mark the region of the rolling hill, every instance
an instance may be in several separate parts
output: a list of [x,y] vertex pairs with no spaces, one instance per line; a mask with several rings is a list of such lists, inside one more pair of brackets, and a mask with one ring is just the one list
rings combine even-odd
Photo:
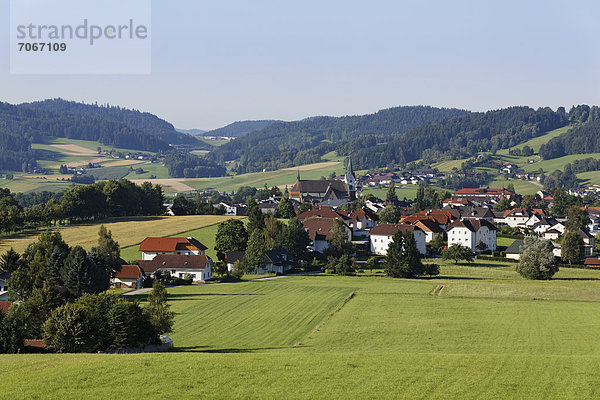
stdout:
[[[264,169],[272,170],[304,164],[321,162],[321,156],[333,150],[347,154],[342,147],[349,142],[354,146],[376,145],[381,139],[400,135],[418,126],[470,113],[464,110],[418,106],[412,107],[395,107],[367,115],[339,117],[316,117],[294,122],[277,122],[264,129],[247,134],[216,149],[209,156],[217,162],[237,161],[234,171],[239,173],[260,171]],[[357,139],[360,143],[350,142]]]
[[270,126],[279,121],[271,120],[254,120],[252,121],[238,121],[230,124],[224,127],[209,131],[206,131],[201,134],[204,136],[231,137],[240,137],[256,131],[264,129]]

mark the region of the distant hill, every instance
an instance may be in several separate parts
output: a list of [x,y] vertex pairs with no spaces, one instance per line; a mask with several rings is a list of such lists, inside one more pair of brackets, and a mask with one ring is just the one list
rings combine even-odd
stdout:
[[237,160],[236,172],[240,173],[260,171],[264,169],[271,170],[322,161],[321,156],[335,149],[342,154],[347,153],[343,145],[355,140],[367,140],[361,145],[375,145],[383,139],[403,134],[416,127],[436,121],[469,114],[466,110],[439,108],[424,106],[411,106],[386,109],[373,114],[358,116],[334,117],[315,117],[293,122],[273,122],[265,128],[247,134],[220,147],[212,152],[209,157],[218,162]]
[[[75,109],[70,104],[61,103],[67,107],[61,107],[59,101],[54,105],[50,102],[46,103],[14,105],[0,102],[0,170],[23,171],[30,171],[36,167],[36,153],[31,148],[31,142],[43,142],[46,137],[55,137],[95,141],[99,141],[106,145],[137,150],[158,152],[172,150],[171,146],[157,135],[149,122],[152,118],[148,116],[129,119],[128,124],[101,117],[110,114],[116,115],[116,111],[92,113],[74,112],[67,112],[63,109]],[[163,125],[163,137],[168,136],[167,128],[157,118],[157,125]],[[136,124],[145,129],[136,128]],[[185,135],[192,140],[196,139]],[[123,112],[130,115],[134,113]]]
[[204,134],[208,131],[205,130],[197,129],[176,129],[178,132],[183,133],[194,136],[199,136]]
[[150,113],[137,111],[115,106],[78,103],[57,98],[37,102],[20,104],[19,107],[23,107],[38,111],[46,112],[55,115],[63,115],[67,114],[75,116],[91,118],[98,120],[108,121],[122,124],[128,127],[146,134],[156,137],[167,144],[179,145],[192,144],[196,144],[196,140],[187,134],[176,131],[173,125],[166,121]]
[[240,137],[256,131],[264,129],[270,126],[279,121],[271,120],[257,120],[255,121],[238,121],[221,128],[220,128],[202,133],[205,136],[235,137]]

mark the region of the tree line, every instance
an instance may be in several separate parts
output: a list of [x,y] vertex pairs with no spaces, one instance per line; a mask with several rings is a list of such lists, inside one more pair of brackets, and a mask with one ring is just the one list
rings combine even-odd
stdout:
[[104,292],[111,286],[111,279],[121,266],[119,245],[112,237],[111,232],[100,226],[98,244],[88,252],[80,246],[70,247],[62,238],[59,232],[48,231],[42,234],[36,242],[30,244],[21,255],[12,249],[0,257],[0,271],[12,274],[8,282],[10,300],[14,301],[6,317],[0,312],[0,353],[18,353],[24,350],[24,338],[43,338],[49,350],[59,352],[92,352],[117,348],[139,347],[160,342],[159,335],[171,331],[173,315],[167,307],[165,289],[158,284],[147,305],[142,308],[138,302],[130,302]]
[[66,222],[73,223],[101,219],[109,217],[152,215],[161,215],[163,211],[164,196],[160,185],[156,185],[146,182],[139,186],[125,179],[115,181],[102,181],[91,185],[74,187],[68,190],[59,198],[54,196],[44,195],[49,201],[29,206],[23,207],[8,189],[0,188],[0,234],[45,226],[57,225]]
[[[318,117],[292,122],[276,122],[264,129],[254,132],[230,142],[216,149],[208,155],[216,162],[237,161],[234,172],[241,173],[261,171],[264,169],[272,170],[321,161],[321,156],[352,140],[366,140],[362,137],[388,138],[392,135],[400,135],[417,126],[467,113],[463,110],[417,106],[415,107],[398,107],[382,110],[374,114],[342,117]],[[353,147],[361,147],[358,143]]]

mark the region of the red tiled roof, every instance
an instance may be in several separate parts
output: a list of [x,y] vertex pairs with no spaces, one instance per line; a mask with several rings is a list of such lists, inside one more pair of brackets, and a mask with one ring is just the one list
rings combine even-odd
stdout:
[[6,314],[8,313],[9,309],[12,304],[12,302],[8,301],[0,301],[0,311],[4,312]]
[[330,218],[334,219],[336,218],[340,218],[344,220],[348,220],[348,215],[342,212],[334,210],[334,209],[328,206],[319,206],[305,212],[297,216],[298,220],[303,221],[313,217]]
[[444,231],[440,226],[438,223],[433,220],[428,219],[424,219],[416,222],[415,225],[416,226],[420,228],[424,231],[426,232],[439,233],[443,233]]
[[386,236],[392,236],[401,229],[402,232],[411,231],[422,231],[421,229],[413,225],[407,224],[381,224],[371,229],[370,234],[371,236],[375,235]]
[[191,250],[205,250],[208,248],[195,239],[191,238],[173,237],[148,237],[139,245],[139,251],[146,252],[171,252],[177,250],[182,250],[186,249]]
[[315,238],[315,235],[322,235],[325,240],[329,240],[331,236],[334,226],[335,220],[340,218],[323,218],[315,217],[303,221],[304,229],[308,231],[311,240]]
[[590,258],[586,258],[584,262],[584,265],[592,266],[596,266],[600,267],[600,259],[596,257],[588,257]]
[[138,279],[141,273],[140,267],[137,265],[121,265],[121,270],[116,273],[116,278],[123,279]]
[[42,339],[24,339],[24,346],[28,347],[41,348],[45,348],[46,346],[45,341]]
[[453,194],[453,196],[468,195],[511,195],[514,193],[507,189],[501,188],[503,189],[491,188],[465,188],[457,190]]

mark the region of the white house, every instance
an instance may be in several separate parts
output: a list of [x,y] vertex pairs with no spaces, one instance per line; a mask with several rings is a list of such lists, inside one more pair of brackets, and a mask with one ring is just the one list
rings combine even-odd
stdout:
[[381,255],[386,255],[389,245],[393,240],[393,236],[396,232],[400,231],[404,232],[411,231],[416,241],[417,248],[422,255],[426,254],[426,235],[421,229],[416,226],[407,224],[380,224],[370,230],[370,253]]
[[211,258],[204,255],[184,255],[160,254],[149,260],[141,260],[137,262],[146,275],[153,275],[158,270],[164,273],[168,272],[172,277],[185,278],[188,274],[192,277],[193,281],[206,281],[211,279],[211,274],[212,262]]
[[11,274],[7,272],[4,272],[0,273],[0,301],[7,300],[8,298],[8,286],[7,282],[10,278]]
[[350,228],[352,229],[354,236],[363,237],[367,237],[369,234],[369,230],[377,225],[377,216],[360,209],[356,211],[351,213],[347,222]]
[[141,288],[143,285],[143,280],[144,276],[141,268],[137,265],[122,265],[121,270],[116,273],[114,278],[112,278],[112,283],[113,287],[118,288]]
[[426,243],[433,241],[437,236],[441,235],[443,236],[445,232],[439,224],[434,220],[426,219],[422,219],[417,221],[414,225],[421,229],[425,233],[426,237]]
[[487,250],[496,250],[496,239],[497,227],[488,221],[483,219],[463,219],[455,221],[447,227],[448,243],[449,246],[456,243],[469,248],[473,251],[478,251],[476,247],[480,241],[485,244]]
[[[526,227],[531,218],[532,214],[531,212],[525,209],[521,208],[516,208],[505,213],[504,218],[504,223],[512,227]],[[529,225],[533,227],[533,224]]]
[[312,242],[312,250],[318,252],[323,253],[329,246],[329,241],[335,225],[335,221],[338,220],[342,221],[345,232],[346,232],[348,241],[352,241],[352,229],[340,218],[327,218],[315,217],[307,219],[302,222],[305,230],[307,231]]
[[194,238],[190,237],[185,238],[181,237],[148,237],[140,243],[139,249],[142,253],[142,260],[153,260],[158,255],[164,255],[168,254],[175,255],[204,255],[207,247]]

